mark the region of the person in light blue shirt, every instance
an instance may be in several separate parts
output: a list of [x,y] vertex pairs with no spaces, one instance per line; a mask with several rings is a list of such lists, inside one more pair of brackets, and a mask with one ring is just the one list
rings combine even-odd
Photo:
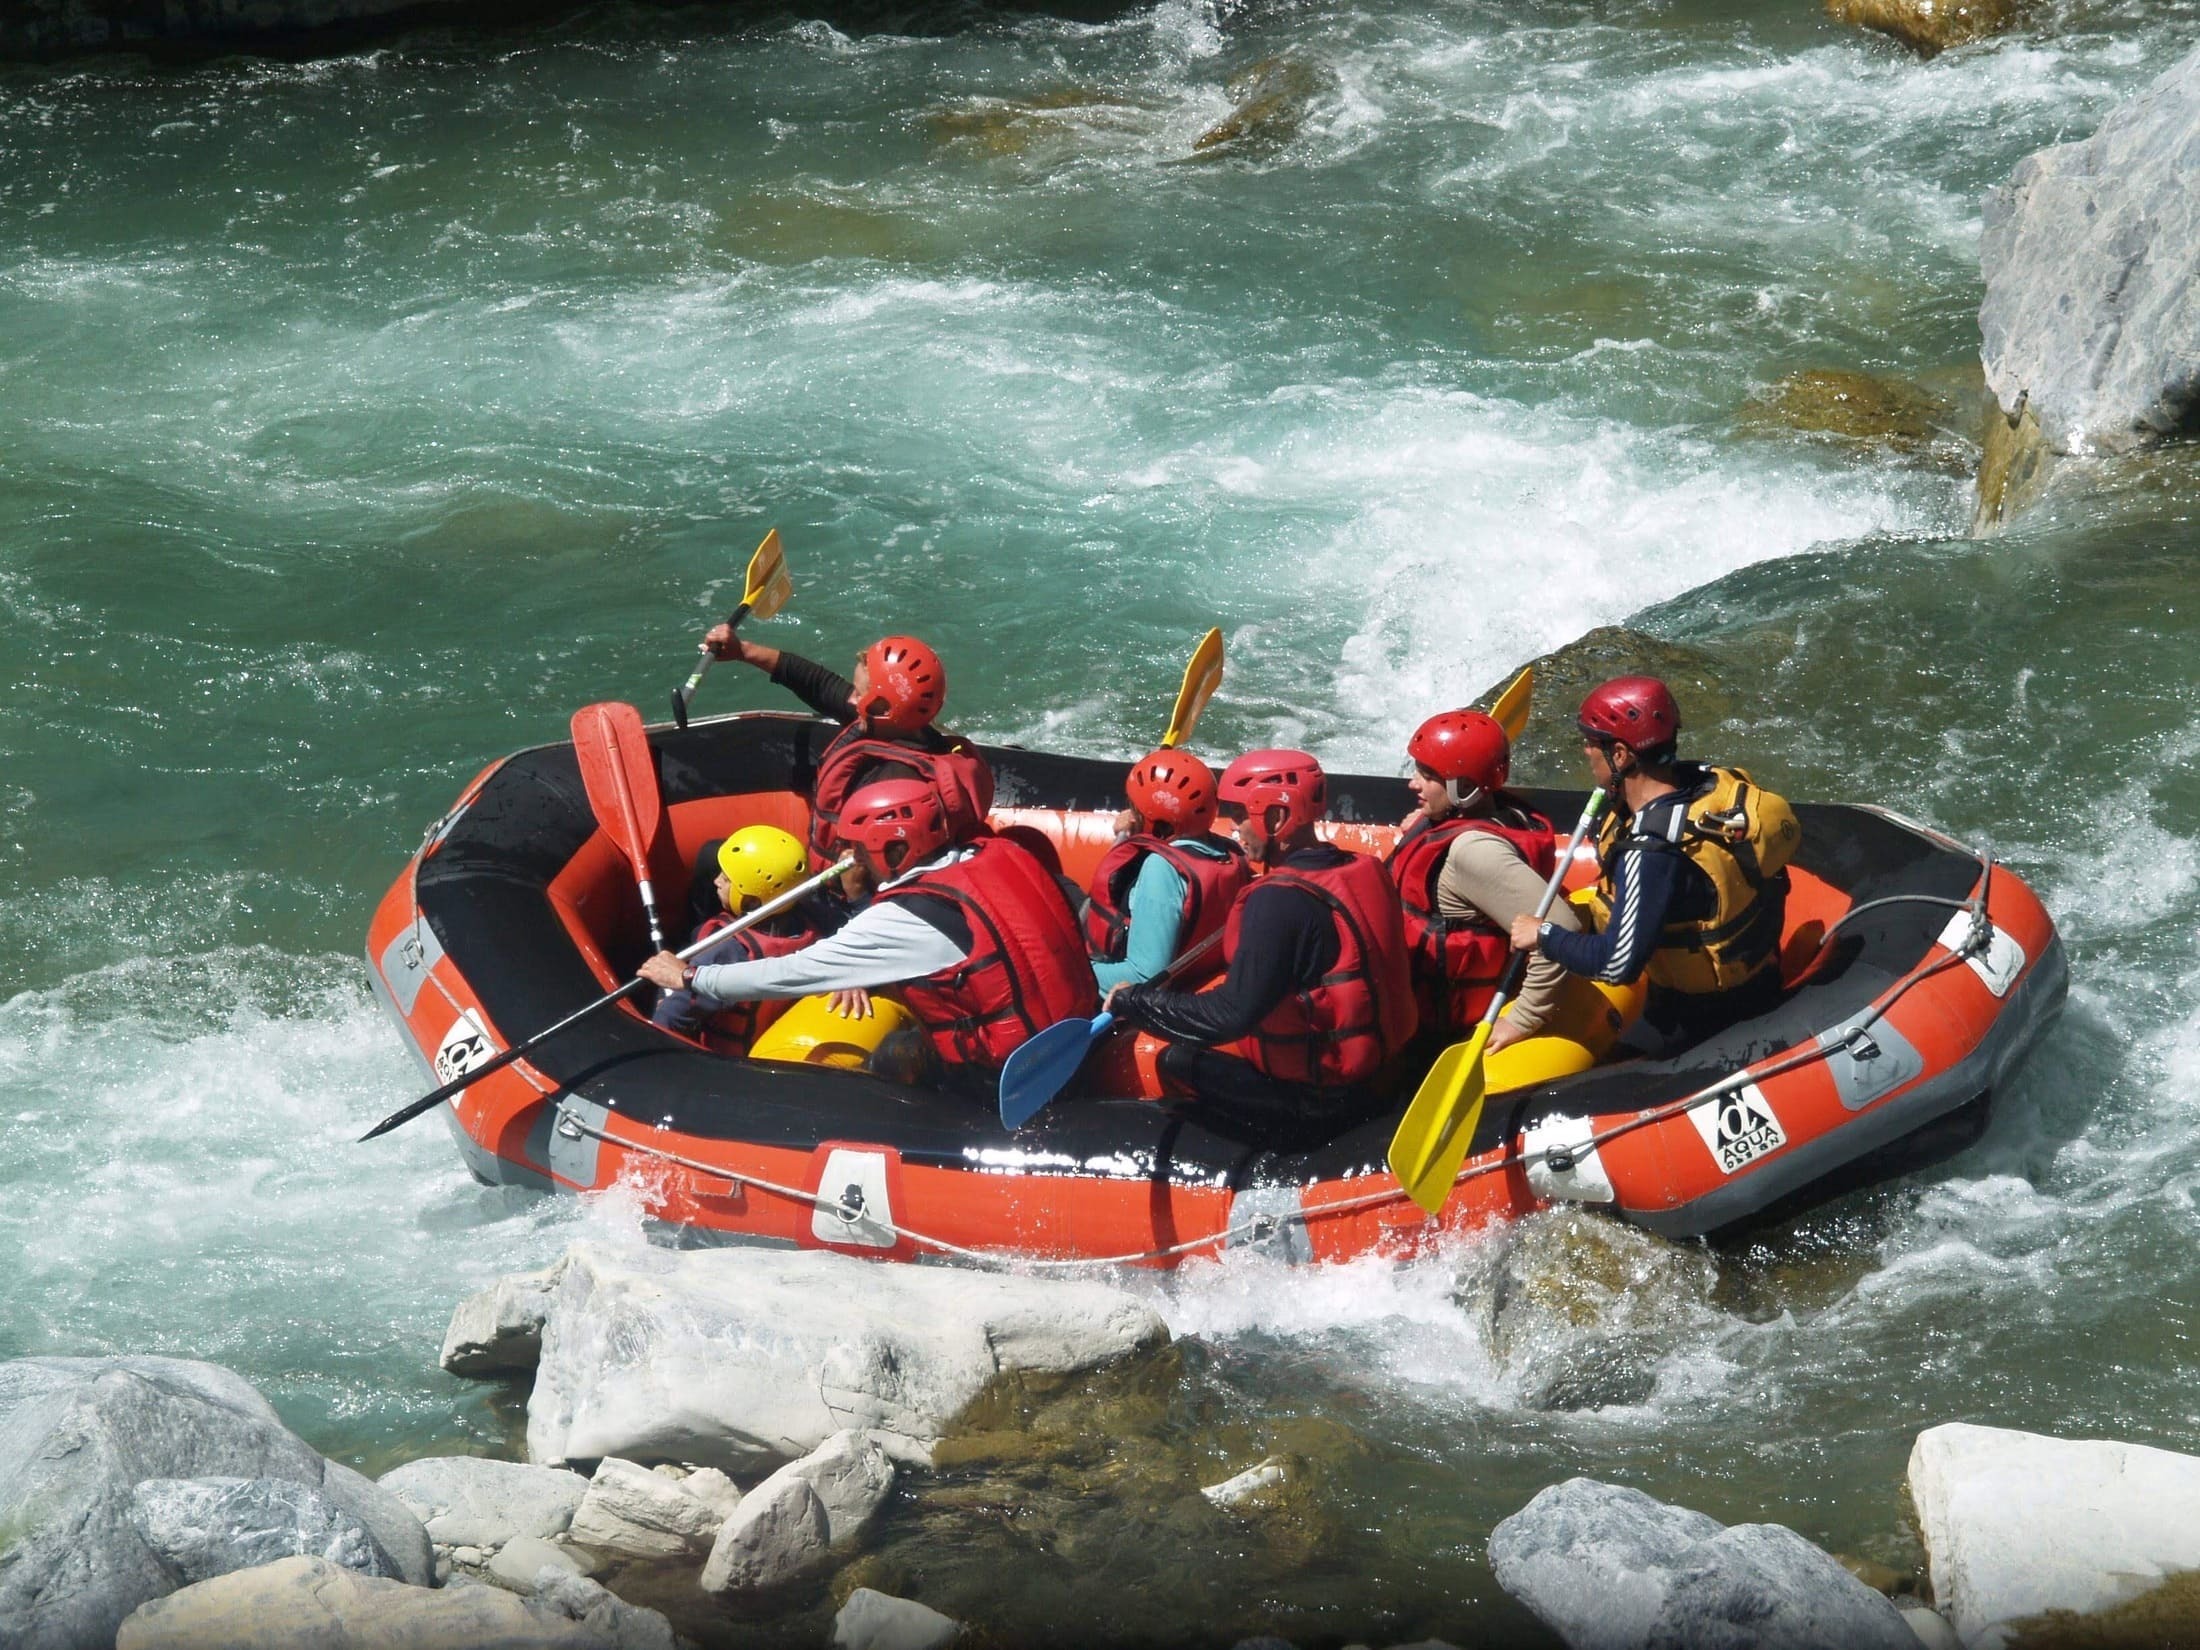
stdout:
[[1099,989],[1147,982],[1222,929],[1234,900],[1251,875],[1244,853],[1235,843],[1212,833],[1218,806],[1214,775],[1198,758],[1180,750],[1162,748],[1133,766],[1125,787],[1130,806],[1117,820],[1121,836],[1096,869],[1082,916]]

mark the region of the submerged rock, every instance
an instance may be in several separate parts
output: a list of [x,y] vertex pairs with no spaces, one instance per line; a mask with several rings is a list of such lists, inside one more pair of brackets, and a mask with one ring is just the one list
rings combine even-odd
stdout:
[[1194,154],[1253,156],[1275,153],[1296,137],[1315,102],[1335,89],[1335,77],[1328,69],[1297,56],[1285,54],[1264,59],[1231,77],[1226,88],[1234,104],[1230,113],[1193,140]]
[[2001,527],[2039,497],[2053,468],[2054,455],[2049,451],[2029,406],[2025,406],[2014,419],[2004,416],[1997,407],[1988,415],[1976,485],[1977,499],[1972,528],[1973,536],[1982,536]]
[[1166,1343],[1168,1329],[1152,1308],[1109,1285],[880,1264],[829,1254],[715,1250],[617,1252],[579,1244],[568,1255],[543,1334],[543,1356],[529,1404],[528,1453],[542,1463],[620,1457],[697,1461],[737,1472],[805,1454],[844,1428],[864,1429],[900,1458],[919,1460],[990,1381],[1017,1370],[1068,1374]]
[[1826,0],[1826,11],[1835,21],[1889,35],[1928,60],[1948,49],[1998,34],[2011,27],[2021,13],[2020,0]]
[[2091,138],[2038,150],[2018,163],[2009,183],[1986,196],[1980,254],[1986,289],[1980,312],[1983,363],[1989,385],[2009,419],[2029,412],[2048,448],[2064,455],[2123,451],[2192,429],[2200,408],[2200,192],[2200,47],[2107,117]]
[[1706,1251],[1665,1240],[1590,1211],[1562,1208],[1531,1217],[1501,1237],[1470,1252],[1472,1263],[1458,1283],[1463,1303],[1480,1302],[1486,1314],[1488,1345],[1524,1405],[1549,1410],[1582,1410],[1643,1403],[1655,1388],[1658,1365],[1718,1286],[1717,1265]]
[[1842,370],[1806,369],[1788,374],[1742,407],[1741,421],[1745,428],[1787,428],[1914,453],[1927,447],[1941,435],[1951,406],[1944,398],[1913,382]]
[[1069,150],[1096,128],[1120,130],[1152,122],[1153,107],[1110,92],[1071,86],[1035,96],[1012,99],[988,99],[934,112],[927,119],[933,142],[996,157],[1026,157],[1041,149]]
[[318,1491],[287,1479],[218,1477],[145,1480],[134,1487],[130,1515],[139,1533],[184,1586],[292,1556],[316,1556],[366,1575],[395,1579],[398,1568],[362,1525]]
[[[1566,645],[1532,661],[1536,676],[1535,698],[1538,709],[1522,739],[1514,747],[1512,771],[1517,781],[1544,778],[1547,782],[1585,785],[1574,712],[1591,688],[1612,676],[1638,673],[1659,676],[1671,686],[1683,709],[1684,727],[1705,727],[1726,718],[1735,708],[1730,669],[1707,652],[1622,626],[1595,627]],[[1487,706],[1513,678],[1510,673],[1473,702]]]
[[624,1604],[592,1582],[573,1575],[527,1599],[494,1586],[466,1585],[432,1590],[364,1576],[316,1558],[297,1557],[201,1583],[145,1605],[129,1617],[114,1640],[115,1650],[674,1650],[681,1643],[662,1614]]
[[1950,1423],[1919,1434],[1908,1464],[1908,1485],[1928,1557],[1935,1598],[1967,1647],[1993,1647],[2011,1642],[2014,1622],[2054,1611],[2091,1615],[2129,1602],[2177,1572],[2200,1570],[2200,1457],[2112,1441],[2070,1441],[1999,1428]]
[[520,1536],[547,1538],[567,1531],[590,1483],[577,1473],[520,1463],[470,1457],[434,1457],[414,1461],[385,1474],[380,1483],[418,1517],[435,1543],[447,1546],[468,1545],[493,1550]]
[[1576,1650],[1644,1650],[1656,1646],[1747,1645],[1753,1650],[1917,1650],[1918,1638],[1891,1604],[1794,1531],[1777,1524],[1724,1526],[1704,1514],[1662,1503],[1640,1491],[1577,1478],[1544,1490],[1491,1532],[1488,1555],[1497,1580]]
[[401,1503],[350,1469],[326,1460],[288,1430],[259,1393],[241,1377],[212,1364],[160,1357],[27,1358],[0,1365],[0,1565],[0,1618],[22,1650],[109,1644],[131,1610],[178,1587],[180,1574],[139,1528],[137,1488],[151,1480],[224,1478],[285,1481],[311,1490],[365,1532],[406,1581],[431,1582],[434,1559],[426,1532]]
[[830,1643],[834,1650],[937,1650],[955,1638],[962,1628],[960,1622],[916,1601],[895,1597],[867,1588],[855,1588],[835,1616]]

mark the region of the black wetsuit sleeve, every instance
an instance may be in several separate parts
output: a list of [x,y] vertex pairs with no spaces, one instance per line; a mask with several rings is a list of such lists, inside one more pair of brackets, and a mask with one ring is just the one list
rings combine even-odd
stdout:
[[770,672],[773,683],[793,693],[817,714],[844,723],[854,719],[851,704],[854,689],[851,682],[814,661],[782,649],[778,665]]
[[1642,973],[1659,942],[1684,872],[1693,868],[1680,849],[1656,838],[1630,842],[1619,856],[1613,875],[1609,919],[1597,933],[1576,933],[1547,925],[1540,936],[1541,949],[1570,972],[1613,984],[1630,984]]
[[1339,953],[1336,928],[1324,903],[1298,887],[1257,888],[1247,899],[1236,945],[1225,980],[1210,992],[1181,992],[1150,984],[1127,987],[1115,994],[1112,1008],[1117,1017],[1171,1039],[1202,1044],[1224,1043],[1249,1034],[1285,997],[1317,982],[1334,967]]

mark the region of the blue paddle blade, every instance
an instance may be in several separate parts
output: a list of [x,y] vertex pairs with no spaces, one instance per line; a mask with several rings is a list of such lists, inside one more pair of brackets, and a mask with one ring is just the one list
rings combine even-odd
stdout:
[[1093,1043],[1108,1029],[1114,1018],[1104,1011],[1092,1019],[1065,1020],[1043,1030],[1011,1053],[1003,1067],[999,1086],[1001,1122],[1008,1128],[1017,1129],[1049,1103],[1076,1075]]

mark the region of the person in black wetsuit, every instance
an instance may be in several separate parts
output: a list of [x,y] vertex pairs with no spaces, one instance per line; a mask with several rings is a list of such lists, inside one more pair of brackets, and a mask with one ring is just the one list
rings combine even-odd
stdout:
[[1598,838],[1602,875],[1586,914],[1596,919],[1595,932],[1576,933],[1524,914],[1511,925],[1513,947],[1549,956],[1570,972],[1621,985],[1647,973],[1649,988],[1642,1019],[1621,1037],[1614,1054],[1664,1056],[1777,1006],[1783,991],[1778,963],[1788,881],[1785,868],[1801,838],[1798,822],[1784,799],[1755,785],[1744,770],[1677,760],[1680,712],[1668,688],[1654,677],[1619,677],[1600,686],[1582,704],[1579,720],[1592,777],[1613,801]]
[[1108,1002],[1116,1017],[1169,1039],[1159,1069],[1219,1119],[1263,1141],[1282,1141],[1374,1109],[1369,1083],[1409,1042],[1417,1021],[1398,891],[1379,861],[1322,843],[1314,827],[1326,812],[1326,780],[1317,762],[1304,752],[1269,750],[1243,755],[1224,772],[1219,787],[1221,809],[1264,874],[1238,894],[1224,931],[1225,978],[1213,990],[1183,993],[1155,983],[1118,985]]
[[844,724],[818,759],[811,799],[810,849],[823,862],[835,857],[834,826],[855,790],[882,780],[913,778],[929,783],[941,797],[955,841],[967,840],[982,832],[995,790],[991,769],[971,743],[934,725],[946,696],[946,672],[935,651],[914,638],[894,636],[875,642],[859,656],[850,680],[805,657],[742,639],[724,623],[706,634],[705,643],[716,657],[750,664],[793,693],[818,714]]

